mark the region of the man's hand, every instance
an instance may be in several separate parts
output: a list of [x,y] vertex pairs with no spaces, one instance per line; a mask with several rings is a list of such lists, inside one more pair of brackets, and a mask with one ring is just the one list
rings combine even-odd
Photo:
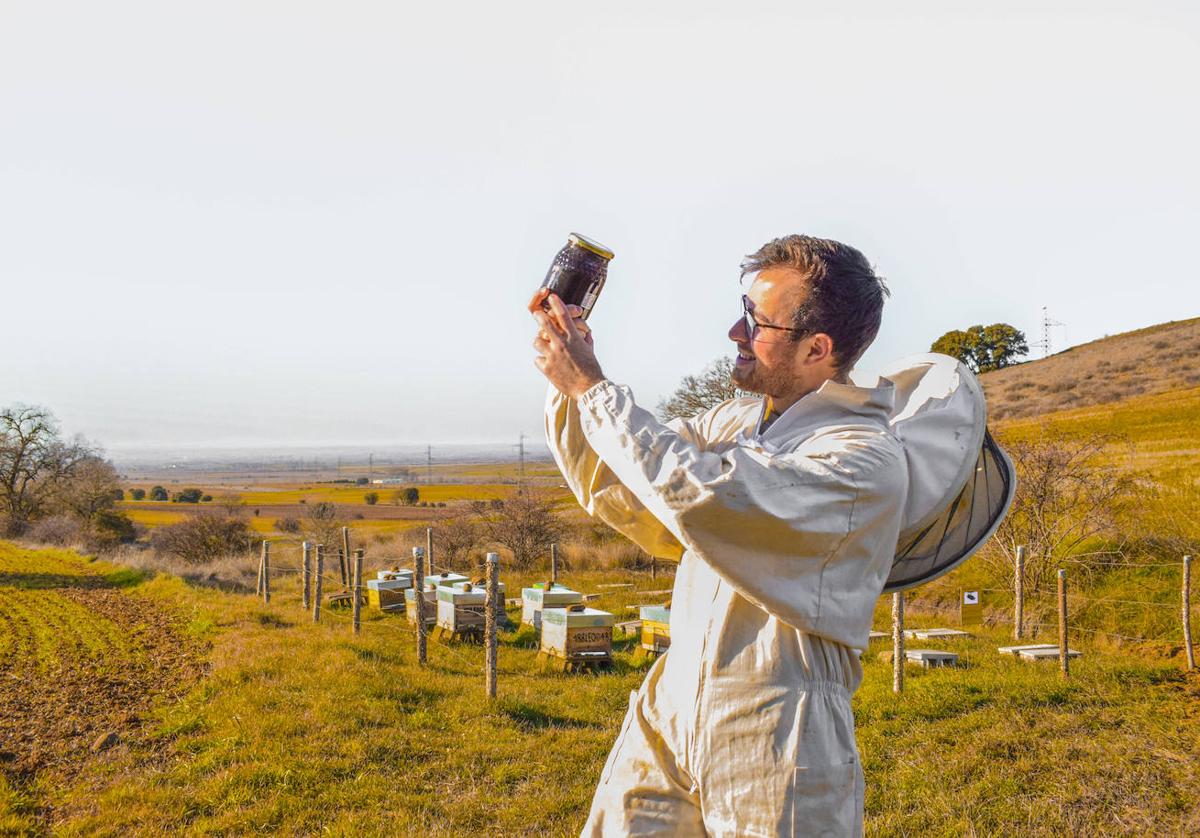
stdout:
[[533,362],[559,391],[571,398],[577,398],[597,383],[605,379],[594,353],[591,330],[582,319],[582,310],[577,306],[566,307],[559,297],[543,287],[535,293],[529,304],[529,309],[540,328],[533,344],[539,355]]

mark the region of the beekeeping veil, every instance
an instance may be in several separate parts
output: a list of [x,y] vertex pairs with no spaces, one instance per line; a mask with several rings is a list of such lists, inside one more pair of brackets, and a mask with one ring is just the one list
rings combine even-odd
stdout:
[[[986,429],[986,407],[983,391],[976,377],[962,362],[945,355],[930,353],[907,358],[888,366],[879,375],[892,381],[895,388],[895,408],[890,420],[891,428],[904,447],[911,480],[896,556],[883,592],[900,591],[937,578],[953,569],[980,548],[1007,514],[1017,485],[1012,463]],[[859,375],[852,374],[855,383],[864,386]]]

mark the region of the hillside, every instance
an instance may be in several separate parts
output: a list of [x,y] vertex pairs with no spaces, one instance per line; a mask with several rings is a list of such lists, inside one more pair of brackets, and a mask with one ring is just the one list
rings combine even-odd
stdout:
[[1122,401],[1139,396],[1156,394],[1200,386],[1200,317],[1187,320],[1175,321],[1108,337],[1070,348],[1047,358],[1028,362],[982,375],[981,380],[987,394],[991,421],[1038,416],[1054,412]]

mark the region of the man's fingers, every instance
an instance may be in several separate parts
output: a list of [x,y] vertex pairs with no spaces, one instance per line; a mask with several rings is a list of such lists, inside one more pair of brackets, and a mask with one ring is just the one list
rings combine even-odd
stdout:
[[534,293],[528,305],[528,310],[532,312],[541,308],[543,302],[550,292],[550,288],[540,287]]
[[546,344],[561,344],[563,340],[559,330],[553,323],[548,315],[544,311],[538,310],[532,313],[546,337]]
[[549,302],[551,312],[569,340],[579,336],[579,332],[574,321],[568,312],[566,307],[557,295],[550,295]]

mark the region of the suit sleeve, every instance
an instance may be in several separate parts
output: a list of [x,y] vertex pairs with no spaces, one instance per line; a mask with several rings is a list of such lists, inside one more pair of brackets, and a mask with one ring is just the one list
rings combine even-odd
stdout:
[[[589,515],[599,518],[635,543],[650,555],[676,561],[681,558],[683,549],[679,541],[616,476],[591,447],[580,425],[580,410],[576,401],[565,396],[551,385],[548,390],[545,409],[546,437],[551,452],[570,489]],[[674,425],[676,432],[686,433],[685,424],[681,422]]]

